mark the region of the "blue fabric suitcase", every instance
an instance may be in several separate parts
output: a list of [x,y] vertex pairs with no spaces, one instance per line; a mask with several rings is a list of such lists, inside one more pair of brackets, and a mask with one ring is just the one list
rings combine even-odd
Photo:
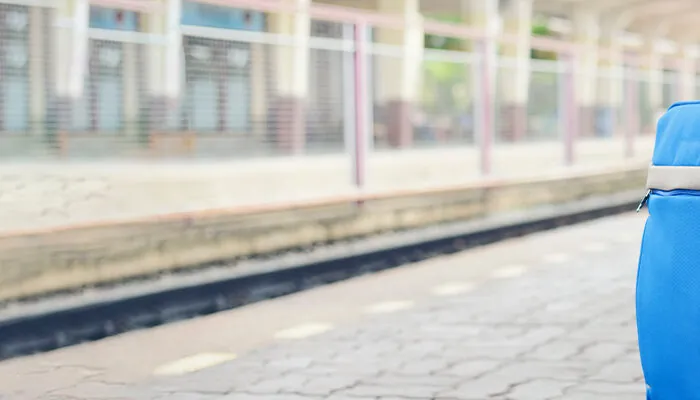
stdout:
[[646,203],[649,213],[644,230],[637,274],[636,301],[638,340],[642,366],[647,387],[647,400],[700,400],[700,102],[683,102],[672,105],[659,121],[653,157],[647,180],[647,195],[640,205],[640,209]]

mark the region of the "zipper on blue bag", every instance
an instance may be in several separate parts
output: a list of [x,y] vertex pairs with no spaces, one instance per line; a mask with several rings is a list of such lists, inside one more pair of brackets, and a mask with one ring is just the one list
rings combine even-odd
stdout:
[[636,211],[639,212],[647,203],[649,198],[652,194],[664,197],[677,196],[685,195],[686,196],[700,196],[700,190],[681,189],[667,190],[655,190],[648,190],[645,195],[640,202],[638,206]]

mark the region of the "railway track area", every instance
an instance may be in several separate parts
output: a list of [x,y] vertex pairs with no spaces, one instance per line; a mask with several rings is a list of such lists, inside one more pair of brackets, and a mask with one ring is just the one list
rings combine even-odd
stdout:
[[478,246],[528,234],[634,210],[639,200],[639,191],[600,197],[593,197],[561,205],[540,207],[469,221],[438,225],[414,230],[390,233],[258,259],[199,268],[194,266],[186,271],[102,287],[89,288],[78,292],[4,305],[0,312],[0,360],[48,351],[133,331],[218,312],[363,275],[397,267],[433,257],[462,251]]

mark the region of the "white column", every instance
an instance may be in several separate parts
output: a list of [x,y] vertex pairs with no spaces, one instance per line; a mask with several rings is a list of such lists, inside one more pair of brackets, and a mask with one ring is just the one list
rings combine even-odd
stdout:
[[577,56],[577,65],[578,69],[576,78],[578,85],[577,89],[578,101],[581,106],[593,106],[595,102],[597,70],[599,55],[599,48],[600,28],[597,14],[589,10],[578,10],[574,15],[574,21],[575,41],[580,50]]
[[56,29],[55,41],[56,57],[56,89],[58,97],[78,97],[82,95],[87,65],[87,52],[88,40],[87,33],[89,22],[89,2],[85,0],[59,0],[57,5],[55,25]]
[[510,7],[505,12],[502,17],[503,21],[503,32],[508,35],[511,35],[517,38],[516,43],[503,45],[503,56],[514,60],[514,68],[509,67],[502,72],[507,72],[499,75],[503,80],[503,91],[504,101],[508,103],[522,104],[527,102],[528,98],[530,71],[530,63],[532,19],[532,12],[533,0],[512,0]]
[[182,49],[182,36],[180,27],[181,11],[181,0],[161,0],[165,6],[161,12],[143,15],[142,31],[159,36],[163,39],[149,46],[146,52],[147,78],[150,93],[156,97],[176,98],[180,96],[181,87]]
[[310,0],[285,0],[296,5],[297,12],[290,14],[269,14],[269,27],[271,32],[291,37],[291,45],[279,45],[275,50],[275,69],[278,95],[285,97],[303,99],[307,96],[309,85],[309,49],[308,45],[310,30],[310,20],[308,12]]
[[522,138],[526,133],[527,125],[527,107],[529,92],[531,58],[532,16],[533,0],[512,0],[510,5],[502,15],[504,33],[517,39],[515,43],[503,45],[503,55],[508,62],[501,64],[498,70],[498,76],[501,90],[499,94],[500,99],[502,119],[501,136],[507,139],[517,140]]
[[310,19],[308,10],[311,0],[284,0],[294,5],[296,10],[293,14],[269,14],[268,24],[270,31],[285,36],[291,40],[290,44],[276,45],[272,59],[276,76],[275,107],[276,112],[273,118],[276,122],[276,131],[278,147],[293,154],[301,153],[305,147],[306,135],[305,104],[307,100],[309,88],[309,53]]
[[[163,6],[159,11],[142,15],[140,30],[158,39],[151,44],[145,45],[144,55],[146,68],[145,77],[147,87],[145,92],[149,95],[141,97],[141,110],[147,110],[148,134],[155,134],[167,127],[176,109],[177,100],[182,96],[182,74],[184,66],[184,53],[182,47],[181,17],[182,7],[181,0],[160,0]],[[127,113],[130,107],[125,107]]]
[[485,44],[486,46],[484,55],[489,58],[489,64],[492,69],[488,74],[493,78],[491,84],[495,84],[495,73],[497,54],[497,46],[496,39],[501,30],[503,23],[502,19],[499,13],[499,0],[467,0],[466,6],[466,16],[470,25],[481,30],[486,33],[486,37]]
[[420,12],[420,0],[377,0],[378,12],[400,14],[405,22],[404,29],[379,29],[377,36],[377,42],[397,47],[399,55],[395,56],[382,55],[378,56],[379,73],[374,81],[378,86],[378,100],[386,108],[387,121],[387,134],[389,142],[392,146],[401,147],[410,146],[412,139],[414,109],[422,82],[424,37],[423,18]]
[[422,16],[419,12],[419,0],[377,0],[378,11],[384,13],[401,14],[406,24],[404,30],[386,29],[379,29],[377,36],[379,43],[401,47],[401,57],[382,57],[380,62],[382,79],[378,82],[379,86],[379,98],[383,101],[402,100],[410,102],[415,99],[419,86],[417,82],[421,81],[423,40]]

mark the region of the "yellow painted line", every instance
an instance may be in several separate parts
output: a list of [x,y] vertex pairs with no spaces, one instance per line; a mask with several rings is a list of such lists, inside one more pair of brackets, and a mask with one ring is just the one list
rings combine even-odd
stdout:
[[275,335],[275,339],[300,339],[317,335],[328,331],[334,328],[330,325],[321,323],[309,323],[292,327],[284,330],[278,331]]
[[521,276],[527,271],[527,267],[523,265],[511,265],[513,266],[508,266],[500,268],[495,271],[491,274],[492,277],[498,279],[505,279],[517,277]]
[[461,294],[469,292],[473,290],[476,285],[472,283],[466,282],[453,282],[434,287],[431,291],[433,295],[440,296],[452,296]]
[[201,353],[195,355],[183,358],[160,366],[154,370],[154,375],[164,376],[181,375],[212,367],[235,359],[236,355],[232,353]]
[[403,310],[410,308],[415,304],[411,301],[389,301],[371,305],[365,309],[365,312],[371,314],[383,314],[395,312]]

